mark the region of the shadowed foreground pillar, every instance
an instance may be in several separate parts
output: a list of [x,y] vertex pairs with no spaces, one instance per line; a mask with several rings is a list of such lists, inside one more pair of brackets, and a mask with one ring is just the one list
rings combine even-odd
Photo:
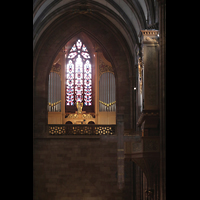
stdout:
[[123,189],[124,187],[124,118],[123,107],[122,107],[116,117],[117,117],[117,148],[117,158],[118,174],[118,187],[119,189]]

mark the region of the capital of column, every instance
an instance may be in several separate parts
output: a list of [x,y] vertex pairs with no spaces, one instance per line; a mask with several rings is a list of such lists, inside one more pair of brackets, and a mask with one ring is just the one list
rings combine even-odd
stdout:
[[147,30],[141,30],[140,36],[141,40],[141,43],[158,43],[159,33],[159,31],[157,30],[152,29],[154,30],[149,30],[145,29]]

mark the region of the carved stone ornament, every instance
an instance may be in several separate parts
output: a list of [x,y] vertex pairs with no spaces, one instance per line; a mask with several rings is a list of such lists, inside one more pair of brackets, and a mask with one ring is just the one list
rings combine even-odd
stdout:
[[78,117],[78,115],[76,114],[69,114],[68,118],[67,116],[68,119],[72,118],[73,119]]
[[50,72],[54,72],[57,73],[61,78],[61,65],[59,63],[55,63],[52,67]]
[[157,30],[141,30],[141,35],[140,33],[141,38],[141,42],[147,43],[151,42],[149,43],[158,43],[158,39],[159,31]]
[[[85,119],[91,119],[94,117],[90,114],[82,114],[82,118]],[[78,114],[68,114],[70,115],[66,118],[69,119],[74,119],[78,118]]]
[[114,74],[114,71],[111,65],[104,64],[106,63],[100,58],[99,61],[99,77],[104,73],[109,72]]
[[157,39],[148,37],[145,38],[146,41],[157,42]]
[[137,120],[137,125],[139,128],[147,117],[159,117],[159,113],[158,110],[143,110],[139,117],[138,122]]
[[141,30],[143,36],[158,36],[159,32],[158,30]]
[[83,119],[89,119],[93,118],[91,114],[84,114],[82,115]]

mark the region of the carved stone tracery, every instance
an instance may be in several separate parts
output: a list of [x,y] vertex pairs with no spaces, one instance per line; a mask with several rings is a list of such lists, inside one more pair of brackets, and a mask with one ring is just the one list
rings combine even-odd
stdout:
[[57,63],[55,63],[52,67],[50,71],[51,72],[57,73],[61,78],[61,64]]
[[114,71],[112,65],[110,65],[106,64],[100,57],[99,62],[99,76],[100,78],[102,74],[108,72],[113,73],[114,75]]

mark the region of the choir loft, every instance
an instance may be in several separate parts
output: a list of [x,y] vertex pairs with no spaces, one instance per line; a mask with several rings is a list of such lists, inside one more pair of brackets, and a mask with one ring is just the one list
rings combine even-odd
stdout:
[[165,81],[166,59],[165,47],[166,29],[165,17],[166,13],[166,0],[60,0],[56,1],[48,0],[33,0],[33,7],[33,140],[33,200],[41,200],[115,200],[166,200],[166,157],[165,140],[166,132],[165,127],[166,85]]

